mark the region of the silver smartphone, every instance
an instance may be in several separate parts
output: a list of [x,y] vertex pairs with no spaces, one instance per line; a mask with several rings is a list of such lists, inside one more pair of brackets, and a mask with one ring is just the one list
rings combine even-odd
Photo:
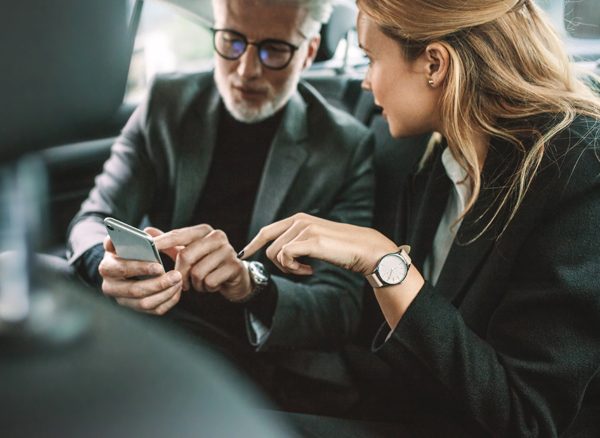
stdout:
[[162,263],[159,253],[155,246],[153,238],[147,233],[137,228],[113,218],[109,217],[104,219],[105,226],[114,246],[118,256],[125,259],[138,260],[152,262]]

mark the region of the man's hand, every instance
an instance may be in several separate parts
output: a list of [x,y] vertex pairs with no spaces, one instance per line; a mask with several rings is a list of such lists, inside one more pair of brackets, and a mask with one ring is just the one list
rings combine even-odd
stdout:
[[226,235],[223,231],[214,229],[208,225],[203,224],[195,226],[174,230],[156,237],[155,242],[156,248],[160,251],[169,248],[180,248],[176,258],[175,269],[181,273],[183,280],[183,290],[187,290],[191,287],[200,292],[219,292],[227,299],[231,301],[241,300],[251,293],[252,289],[249,274],[243,263],[238,259],[235,251],[230,244]]
[[[182,289],[182,281],[181,274],[176,270],[166,273],[161,265],[157,263],[121,259],[116,255],[114,247],[108,235],[104,241],[105,255],[98,268],[100,274],[103,278],[102,289],[104,294],[113,298],[121,305],[142,312],[158,315],[162,315],[178,303]],[[141,280],[134,277],[151,276],[153,277]]]

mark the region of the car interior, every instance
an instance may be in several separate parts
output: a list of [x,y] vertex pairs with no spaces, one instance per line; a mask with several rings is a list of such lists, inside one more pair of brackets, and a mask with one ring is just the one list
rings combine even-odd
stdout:
[[[34,109],[31,115],[9,114],[8,144],[31,145],[44,164],[48,182],[48,213],[45,226],[51,231],[41,251],[64,257],[68,224],[93,186],[95,176],[101,172],[103,163],[109,156],[111,146],[137,104],[127,99],[127,88],[138,52],[135,35],[146,10],[157,4],[164,8],[163,3],[193,25],[205,29],[211,24],[210,1],[146,1],[118,2],[95,13],[94,27],[87,26],[85,39],[95,46],[81,47],[82,43],[58,47],[49,37],[46,48],[38,46],[35,38],[30,47],[41,55],[26,62],[40,64],[24,66],[33,71],[45,71],[29,95]],[[304,80],[318,90],[332,105],[349,113],[372,129],[376,138],[375,161],[377,184],[375,226],[386,233],[391,232],[395,208],[388,200],[398,198],[404,176],[408,174],[425,150],[429,135],[393,140],[370,92],[361,89],[362,76],[366,67],[365,59],[348,46],[355,38],[356,7],[352,2],[342,2],[336,5],[330,21],[322,30],[322,43],[313,67],[305,73]],[[72,54],[78,48],[83,54],[69,59],[72,64],[48,66],[43,65],[50,53],[59,51]],[[369,293],[364,317],[367,326],[373,329],[380,320],[378,308]],[[52,35],[57,21],[48,20],[57,9],[39,11],[37,28]],[[34,117],[44,122],[34,131],[30,130],[26,121]],[[73,21],[78,14],[90,14],[90,7],[84,10],[70,9]],[[371,333],[365,328],[363,338],[368,339]],[[12,57],[18,58],[17,48],[13,47]],[[23,5],[21,14],[26,15],[28,10]],[[9,156],[19,151],[4,151]],[[22,97],[14,95],[17,103]],[[118,21],[116,17],[129,17]],[[55,56],[67,56],[57,52]]]
[[[377,139],[376,164],[383,171],[376,173],[384,179],[379,186],[386,188],[397,186],[396,182],[407,172],[422,153],[428,136],[395,140],[390,137],[385,123],[373,101],[372,94],[361,89],[362,76],[366,66],[364,58],[352,63],[348,54],[342,53],[342,57],[334,58],[339,47],[346,44],[346,39],[355,27],[356,13],[353,3],[340,3],[336,8],[331,20],[322,30],[322,42],[314,67],[306,72],[304,80],[315,88],[333,105],[348,112],[373,129]],[[98,114],[88,116],[102,121],[84,134],[88,138],[44,148],[40,154],[48,169],[49,181],[51,222],[55,238],[55,247],[48,248],[51,252],[59,254],[64,251],[64,239],[68,224],[93,185],[93,179],[101,170],[103,162],[108,158],[113,141],[135,108],[135,104],[126,101],[121,103],[116,112],[110,115],[102,115],[102,105],[108,107],[109,103],[100,102],[94,107]],[[128,29],[116,29],[128,36],[133,30],[134,23],[139,20],[144,8],[138,5],[151,6],[152,1],[137,2],[137,7],[132,10]],[[206,9],[210,10],[210,2],[204,2],[204,9],[200,6],[203,2],[188,2],[195,7],[187,10],[188,14],[197,13],[207,14]],[[105,84],[107,88],[120,90],[122,95],[124,86],[122,73],[119,83],[113,72],[113,82]],[[118,66],[119,58],[110,60],[111,70],[127,70],[129,58],[120,62],[124,65]],[[106,75],[90,63],[85,67],[94,70],[96,76]],[[98,98],[109,100],[110,93],[96,91]],[[187,2],[176,1],[168,3],[181,9]],[[197,23],[210,23],[210,15],[201,19],[195,18]],[[108,61],[104,62],[96,57],[94,62],[107,68]],[[392,162],[399,164],[401,168],[385,169]],[[400,159],[390,159],[389,153],[397,154]],[[131,57],[134,50],[133,43],[128,46]],[[88,98],[78,90],[73,95]],[[390,199],[389,193],[382,193],[382,198]],[[391,218],[379,218],[382,224]],[[394,210],[387,205],[385,211]],[[82,72],[72,71],[79,76]],[[59,118],[54,109],[54,117]]]
[[[8,194],[18,178],[16,171],[26,159],[35,159],[36,165],[27,167],[27,173],[38,187],[31,196],[38,208],[3,219],[0,223],[0,250],[11,249],[9,236],[32,237],[15,224],[31,213],[40,216],[34,233],[42,243],[32,250],[64,257],[68,224],[86,197],[110,152],[112,144],[139,101],[153,75],[175,71],[191,71],[211,68],[212,49],[208,30],[212,24],[210,0],[59,0],[51,2],[23,0],[18,2],[4,2],[0,19],[3,36],[0,40],[0,56],[3,61],[0,83],[3,104],[0,108],[0,154],[2,209],[10,209],[15,205]],[[406,178],[424,153],[431,136],[427,134],[409,138],[392,138],[371,94],[360,87],[367,64],[357,45],[355,29],[357,8],[352,0],[337,1],[331,20],[322,28],[322,43],[316,61],[302,79],[319,91],[330,104],[351,114],[372,130],[375,138],[374,166],[376,171],[375,228],[391,236],[396,206],[392,200],[398,199]],[[596,0],[586,0],[565,4],[564,0],[540,0],[541,5],[553,19],[568,47],[573,60],[585,70],[600,73],[600,12]],[[364,316],[357,342],[368,343],[382,317],[372,294],[365,293]],[[250,419],[251,436],[263,436],[264,430]],[[164,32],[152,29],[160,21],[166,22]],[[0,311],[0,339],[4,335]],[[182,54],[186,64],[173,59]],[[169,30],[180,40],[170,38]],[[173,55],[174,47],[181,53]]]

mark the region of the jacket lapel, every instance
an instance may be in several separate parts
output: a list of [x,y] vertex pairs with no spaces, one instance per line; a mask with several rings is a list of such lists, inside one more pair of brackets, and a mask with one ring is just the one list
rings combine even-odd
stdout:
[[254,206],[249,232],[249,240],[256,235],[262,226],[269,224],[273,222],[301,166],[309,154],[306,148],[307,132],[306,106],[299,93],[295,93],[286,106],[283,118],[268,155]]
[[175,201],[173,217],[173,228],[179,228],[188,225],[207,178],[216,142],[220,97],[216,87],[211,87],[207,100],[197,101],[182,121],[181,153],[179,158],[175,190]]
[[435,234],[445,208],[451,187],[451,182],[447,176],[441,160],[441,154],[437,154],[429,170],[423,170],[412,177],[409,189],[412,193],[409,195],[409,199],[422,201],[417,203],[411,200],[411,218],[407,224],[408,236],[407,243],[412,246],[411,258],[419,270],[423,269],[424,261],[431,250]]
[[[490,237],[492,233],[486,233],[473,242],[465,244],[478,235],[476,231],[482,228],[473,225],[465,227],[463,223],[449,253],[436,285],[436,289],[451,302],[457,305],[461,300],[469,286],[473,281],[479,269],[484,263],[491,252],[495,242],[494,238]],[[469,213],[469,219],[473,218]],[[496,229],[495,225],[492,228]]]
[[496,243],[496,239],[506,219],[506,211],[504,210],[495,218],[492,224],[483,234],[479,235],[488,223],[493,219],[494,213],[499,207],[497,198],[500,193],[500,188],[504,186],[512,166],[510,162],[510,147],[502,142],[490,146],[482,174],[482,189],[478,198],[472,209],[463,220],[439,277],[435,288],[452,303],[458,305],[479,271],[491,253]]

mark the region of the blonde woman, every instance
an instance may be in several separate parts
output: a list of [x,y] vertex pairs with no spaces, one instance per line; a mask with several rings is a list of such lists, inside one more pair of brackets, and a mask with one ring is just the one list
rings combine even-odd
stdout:
[[394,137],[436,131],[442,140],[424,157],[420,171],[411,179],[401,205],[396,243],[372,229],[336,223],[300,214],[265,227],[244,250],[245,259],[270,242],[266,252],[283,272],[309,276],[313,270],[302,257],[318,258],[366,276],[387,321],[374,339],[373,350],[394,369],[403,386],[388,386],[389,398],[422,414],[427,407],[441,430],[463,430],[464,436],[539,437],[600,435],[600,242],[597,231],[600,221],[600,101],[576,78],[558,38],[532,0],[357,0],[360,11],[358,23],[359,40],[371,63],[363,87],[372,91]]

